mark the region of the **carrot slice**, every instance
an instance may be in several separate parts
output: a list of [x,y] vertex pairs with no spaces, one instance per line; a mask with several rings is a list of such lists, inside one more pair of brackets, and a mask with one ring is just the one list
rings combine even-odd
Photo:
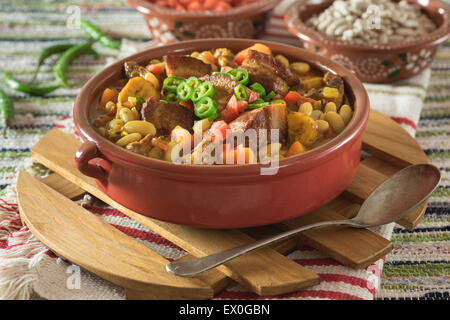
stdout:
[[295,141],[290,147],[287,152],[285,156],[287,157],[302,153],[306,151],[306,149],[299,141]]
[[117,93],[111,89],[110,88],[106,88],[103,93],[100,99],[100,103],[99,101],[100,106],[105,107],[108,102],[113,101],[111,102],[116,102],[118,97]]
[[234,61],[236,63],[239,65],[244,61],[248,53],[248,50],[253,50],[264,53],[270,55],[272,55],[272,52],[270,48],[265,45],[258,43],[257,43],[252,46],[248,48],[241,51],[235,56]]
[[284,96],[284,101],[287,103],[295,103],[302,98],[302,95],[299,93],[295,91],[289,91],[285,97]]

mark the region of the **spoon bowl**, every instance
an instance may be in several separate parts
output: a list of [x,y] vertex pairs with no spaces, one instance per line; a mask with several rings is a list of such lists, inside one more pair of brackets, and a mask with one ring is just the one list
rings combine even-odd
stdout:
[[418,164],[404,168],[396,173],[377,187],[363,203],[357,215],[351,220],[362,226],[373,227],[389,223],[398,220],[415,209],[431,196],[431,194],[440,182],[440,173],[439,169],[432,165],[426,164]]
[[326,221],[296,228],[258,241],[233,248],[224,251],[200,258],[186,261],[176,262],[172,262],[166,265],[166,270],[170,273],[180,276],[189,277],[195,276],[242,255],[271,244],[291,237],[301,232],[312,229],[330,226],[345,225],[358,228],[374,227],[389,223],[398,220],[412,211],[429,198],[438,185],[440,180],[440,170],[431,164],[416,164],[405,168],[397,172],[378,186],[369,196],[364,202],[358,213],[354,218],[346,220]]

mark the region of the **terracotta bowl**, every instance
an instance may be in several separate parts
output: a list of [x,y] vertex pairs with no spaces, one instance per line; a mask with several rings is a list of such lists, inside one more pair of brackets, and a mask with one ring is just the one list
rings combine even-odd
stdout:
[[408,0],[408,2],[419,4],[438,27],[431,33],[412,42],[396,43],[386,45],[378,44],[357,44],[332,39],[306,26],[305,21],[315,14],[320,13],[332,4],[333,0],[303,0],[295,3],[287,9],[284,18],[287,28],[303,42],[305,48],[309,50],[320,54],[342,64],[355,72],[361,81],[375,83],[385,83],[407,78],[414,76],[430,66],[438,46],[449,38],[449,14],[445,5],[435,0],[420,1],[416,0]]
[[221,47],[226,47],[236,52],[254,44],[255,40],[235,39],[210,39],[188,41],[149,49],[112,64],[89,80],[82,89],[76,100],[73,112],[75,124],[85,142],[76,155],[76,164],[81,172],[94,178],[101,189],[114,200],[135,211],[149,217],[185,225],[210,228],[241,228],[269,224],[297,217],[316,209],[339,195],[353,180],[360,162],[361,136],[368,120],[369,102],[367,94],[361,82],[349,71],[339,64],[317,54],[300,48],[267,41],[257,41],[270,47],[274,53],[281,53],[293,61],[306,61],[312,65],[339,75],[344,79],[347,95],[355,110],[353,117],[342,133],[327,143],[305,153],[280,160],[278,172],[273,175],[261,175],[261,169],[268,166],[260,164],[234,165],[198,165],[176,164],[139,155],[117,146],[97,133],[90,123],[88,116],[90,109],[96,107],[101,92],[122,76],[124,62],[131,59],[143,63],[169,53],[184,53]]
[[266,22],[272,9],[280,2],[276,0],[267,0],[257,1],[249,5],[242,6],[219,12],[207,11],[179,11],[162,7],[144,0],[128,0],[128,3],[145,17],[148,27],[154,39],[161,43],[167,44],[179,41],[209,38],[255,38],[264,30]]

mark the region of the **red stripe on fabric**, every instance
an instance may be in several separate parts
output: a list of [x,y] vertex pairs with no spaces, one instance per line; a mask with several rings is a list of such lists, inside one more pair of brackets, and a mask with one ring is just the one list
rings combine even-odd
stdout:
[[294,259],[292,260],[302,265],[303,266],[341,266],[342,264],[332,259],[326,258],[321,258],[323,259],[318,258],[316,259]]
[[122,232],[129,236],[153,243],[160,244],[173,248],[177,249],[182,251],[182,249],[164,238],[159,235],[155,233],[149,232],[144,231],[133,228],[118,225],[114,224],[110,224]]
[[35,243],[39,243],[41,241],[37,240],[33,240],[35,241],[23,242],[12,245],[6,246],[4,249],[8,250],[13,248],[25,245],[27,245]]
[[276,299],[291,298],[317,298],[339,300],[363,300],[362,298],[352,295],[344,293],[332,291],[316,290],[303,290],[288,294],[273,296],[260,296],[254,293],[250,292],[242,292],[224,291],[217,296],[217,298],[228,299],[255,299],[260,300],[267,299],[271,299],[278,298]]
[[353,285],[354,286],[358,286],[364,289],[367,289],[374,297],[376,292],[375,288],[369,288],[374,285],[368,282],[370,281],[364,279],[352,276],[337,274],[318,274],[321,282],[341,282]]
[[417,130],[417,127],[415,123],[411,120],[407,118],[403,117],[392,117],[390,118],[400,124],[403,124],[411,126],[414,130]]
[[4,204],[10,206],[15,207],[19,206],[15,203],[10,203],[6,201],[2,198],[0,198],[0,201],[4,203]]
[[64,126],[59,124],[54,124],[54,127],[59,129],[64,128]]
[[284,18],[284,16],[282,15],[273,14],[271,17],[272,18],[279,19],[283,20]]
[[5,239],[0,239],[0,249],[5,249],[7,246],[7,240]]
[[118,210],[117,209],[103,208],[96,207],[90,206],[86,206],[85,209],[97,214],[109,216],[114,216],[128,218],[128,216],[127,216]]
[[48,250],[43,253],[52,258],[58,258],[58,256],[50,250]]
[[275,33],[269,32],[265,32],[264,31],[263,36],[271,37],[275,37],[289,39],[297,39],[294,35],[290,35]]

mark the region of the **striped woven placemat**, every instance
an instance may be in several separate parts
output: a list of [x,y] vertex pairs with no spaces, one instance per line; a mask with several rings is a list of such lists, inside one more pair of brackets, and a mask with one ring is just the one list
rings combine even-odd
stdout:
[[[449,157],[450,41],[438,52],[432,69],[398,87],[371,85],[367,86],[372,101],[382,101],[387,96],[397,98],[419,108],[425,101],[418,125],[415,112],[385,110],[412,134],[417,130],[417,139],[428,155],[431,162],[439,167],[443,176],[442,183],[432,197],[423,221],[413,232],[397,227],[384,230],[384,235],[391,238],[395,245],[395,250],[382,261],[376,264],[378,272],[384,267],[378,291],[365,289],[367,274],[351,277],[343,267],[314,251],[308,249],[292,254],[292,258],[321,274],[323,284],[318,288],[297,293],[289,298],[315,299],[448,299],[449,281],[448,265],[449,249],[449,173],[450,162]],[[83,271],[83,276],[94,281],[86,281],[82,291],[61,291],[54,274],[61,274],[60,283],[65,284],[67,264],[56,258],[21,225],[18,217],[14,188],[17,172],[24,168],[38,173],[46,170],[32,164],[29,151],[44,133],[55,126],[70,130],[72,124],[70,115],[74,100],[81,86],[94,74],[103,68],[118,53],[98,47],[102,56],[97,60],[89,56],[76,60],[69,72],[70,89],[60,89],[42,98],[33,97],[6,90],[13,97],[17,112],[14,124],[8,132],[8,139],[0,138],[0,269],[4,271],[0,275],[0,298],[28,298],[34,290],[45,298],[86,299],[123,299],[123,292],[118,288]],[[110,35],[135,41],[148,41],[149,37],[141,17],[122,0],[104,0],[100,6],[96,1],[80,1],[36,2],[8,0],[0,2],[0,70],[11,72],[20,79],[29,80],[32,74],[37,55],[42,48],[53,44],[88,40],[79,30],[66,28],[66,23],[76,4],[82,11],[83,17],[90,20]],[[95,206],[90,208],[106,221],[170,259],[178,257],[183,251],[115,210]],[[278,11],[270,22],[264,38],[298,44],[282,27],[281,17]],[[52,60],[41,69],[38,79],[43,84],[52,82]],[[238,287],[224,292],[220,298],[254,298]],[[432,78],[427,89],[430,73]]]

